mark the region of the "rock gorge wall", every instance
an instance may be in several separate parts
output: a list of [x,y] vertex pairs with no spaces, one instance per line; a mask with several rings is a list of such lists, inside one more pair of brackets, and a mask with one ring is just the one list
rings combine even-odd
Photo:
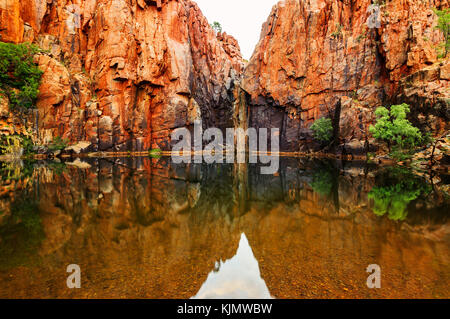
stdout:
[[233,125],[233,89],[244,67],[237,41],[226,34],[216,35],[194,2],[187,0],[159,0],[155,1],[139,0],[80,0],[76,1],[60,0],[0,0],[1,41],[18,43],[27,41],[35,43],[48,52],[37,56],[36,61],[44,72],[37,104],[38,112],[38,126],[37,139],[42,143],[48,142],[57,135],[72,141],[88,141],[92,143],[91,150],[112,151],[134,150],[138,151],[153,148],[170,149],[170,134],[173,129],[192,125],[195,120],[202,119],[204,126],[229,127]]
[[369,0],[284,0],[275,5],[261,32],[261,38],[245,71],[237,40],[225,34],[215,34],[195,3],[189,0],[74,0],[0,0],[0,40],[10,42],[34,42],[47,52],[36,57],[36,61],[44,72],[36,112],[12,118],[3,102],[0,111],[1,130],[7,133],[25,131],[17,124],[23,117],[39,144],[46,144],[58,135],[71,141],[89,141],[92,145],[88,151],[147,150],[153,148],[171,149],[170,133],[177,127],[191,127],[195,119],[202,119],[204,127],[275,127],[281,129],[281,151],[316,151],[322,148],[312,138],[310,127],[317,118],[326,117],[333,119],[336,138],[333,148],[327,150],[340,154],[361,154],[367,152],[375,142],[368,133],[368,126],[374,122],[374,111],[379,105],[408,102],[412,107],[410,118],[414,124],[437,135],[449,129],[450,109],[450,64],[448,58],[439,58],[436,49],[444,40],[441,32],[436,29],[437,19],[432,8],[448,8],[449,0],[389,0],[380,5],[380,28],[368,28],[367,21],[372,14]]
[[394,0],[386,1],[381,5],[379,28],[369,28],[366,22],[373,12],[369,8],[371,1],[353,0],[346,1],[324,0],[284,0],[274,6],[268,20],[263,26],[260,41],[244,73],[242,87],[248,93],[249,115],[249,127],[281,127],[281,149],[292,151],[306,151],[320,149],[312,138],[309,128],[314,121],[322,117],[333,118],[335,132],[340,133],[336,142],[341,146],[333,151],[340,153],[356,153],[366,151],[369,143],[368,126],[373,123],[375,108],[386,103],[406,102],[412,104],[411,120],[422,128],[438,133],[449,129],[450,109],[449,69],[450,65],[448,59],[437,59],[436,47],[444,41],[442,33],[436,29],[437,17],[431,9],[449,8],[448,0]]

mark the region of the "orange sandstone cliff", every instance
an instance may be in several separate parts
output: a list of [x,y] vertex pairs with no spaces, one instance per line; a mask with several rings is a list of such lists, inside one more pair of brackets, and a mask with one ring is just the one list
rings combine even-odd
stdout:
[[42,143],[50,142],[56,135],[74,141],[90,141],[92,151],[146,150],[156,147],[170,149],[170,133],[177,127],[189,127],[197,119],[202,119],[205,126],[232,127],[232,106],[234,85],[243,69],[243,63],[237,41],[225,34],[216,35],[195,3],[188,0],[164,0],[160,1],[134,0],[81,0],[77,1],[59,0],[50,1],[44,0],[0,0],[1,41],[18,43],[23,42],[34,42],[47,52],[36,56],[36,61],[45,73],[42,78],[37,106],[37,139]]
[[[177,127],[191,127],[194,121],[202,119],[204,127],[275,127],[281,129],[281,150],[286,151],[316,151],[321,148],[312,137],[310,126],[317,118],[328,117],[333,120],[335,140],[329,151],[341,154],[363,154],[377,145],[368,132],[368,126],[374,122],[374,111],[378,106],[405,102],[411,105],[410,119],[416,125],[437,135],[449,129],[450,69],[449,59],[438,55],[438,49],[444,40],[442,32],[436,29],[438,18],[432,10],[448,8],[449,0],[393,0],[384,2],[375,12],[369,0],[338,1],[334,0],[284,0],[275,5],[267,21],[262,27],[261,38],[245,70],[237,41],[226,34],[215,34],[196,4],[189,0],[74,0],[0,0],[0,40],[7,42],[33,42],[46,51],[36,57],[36,61],[44,72],[36,111],[23,117],[39,144],[46,144],[58,135],[73,142],[86,141],[91,142],[90,151],[138,151],[158,148],[171,149],[171,132]],[[24,131],[8,113],[8,105],[0,104],[0,129],[10,134]],[[374,26],[368,24],[368,20],[380,22]]]
[[[370,7],[371,1],[356,0],[348,1],[322,0],[284,0],[274,6],[268,20],[263,26],[260,40],[244,73],[242,86],[249,96],[249,125],[253,127],[281,127],[281,147],[285,150],[299,150],[304,151],[318,149],[311,136],[310,125],[322,116],[332,118],[337,138],[335,145],[340,145],[335,151],[342,153],[355,153],[367,151],[370,140],[367,127],[374,122],[374,111],[377,106],[392,103],[410,103],[412,107],[411,118],[415,124],[434,132],[439,133],[449,128],[450,111],[449,66],[448,58],[438,58],[436,48],[444,41],[442,33],[435,28],[438,20],[432,9],[448,8],[448,0],[392,0],[384,2],[379,8],[379,14]],[[373,16],[379,25],[366,23]]]

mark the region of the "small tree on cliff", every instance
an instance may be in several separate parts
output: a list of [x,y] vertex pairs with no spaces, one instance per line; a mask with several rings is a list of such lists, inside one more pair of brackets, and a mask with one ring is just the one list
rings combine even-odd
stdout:
[[333,135],[333,128],[331,119],[327,118],[321,118],[317,120],[316,120],[311,127],[312,132],[313,130],[313,135],[315,139],[323,143],[329,143]]
[[220,23],[216,21],[214,21],[211,25],[212,29],[217,33],[215,34],[222,33],[222,27]]
[[384,107],[377,108],[376,112],[377,120],[375,126],[371,126],[369,130],[375,138],[386,142],[390,152],[392,144],[393,146],[400,148],[400,151],[405,148],[410,148],[418,146],[423,140],[420,130],[412,125],[407,119],[407,115],[410,111],[409,104],[402,104],[400,105],[392,105],[389,110]]
[[442,31],[444,35],[445,41],[445,56],[447,56],[447,54],[450,49],[450,8],[446,8],[448,9],[440,10],[434,9],[435,14],[439,17],[438,22],[438,26],[437,24],[436,28]]

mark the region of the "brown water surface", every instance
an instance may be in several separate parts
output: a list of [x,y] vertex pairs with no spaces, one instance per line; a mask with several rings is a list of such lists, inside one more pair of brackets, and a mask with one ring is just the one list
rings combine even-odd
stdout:
[[[174,165],[169,158],[119,158],[115,159],[93,159],[73,165],[53,162],[40,162],[17,168],[3,163],[0,191],[0,298],[252,298],[449,298],[449,253],[450,233],[448,196],[442,190],[446,185],[431,185],[423,178],[404,170],[375,168],[356,164],[283,158],[277,175],[261,175],[258,165],[193,165]],[[81,289],[68,289],[66,266],[77,263],[81,269]],[[368,274],[366,270],[371,263],[381,266],[381,289],[369,289],[366,284]]]

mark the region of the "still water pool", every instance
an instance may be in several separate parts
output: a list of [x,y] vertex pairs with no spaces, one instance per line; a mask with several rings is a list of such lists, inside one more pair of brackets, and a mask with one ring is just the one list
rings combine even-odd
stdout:
[[[281,159],[279,172],[273,175],[261,175],[257,164],[175,165],[167,158],[113,158],[78,160],[74,163],[37,162],[23,166],[3,163],[1,170],[0,197],[0,298],[355,298],[449,298],[450,267],[449,256],[450,232],[448,186],[448,177],[440,176],[438,184],[403,169],[372,167],[365,164],[288,158]],[[78,264],[81,270],[81,289],[68,289],[66,282],[69,275],[66,270],[69,264]],[[381,289],[367,288],[367,266],[377,263],[381,268]]]

